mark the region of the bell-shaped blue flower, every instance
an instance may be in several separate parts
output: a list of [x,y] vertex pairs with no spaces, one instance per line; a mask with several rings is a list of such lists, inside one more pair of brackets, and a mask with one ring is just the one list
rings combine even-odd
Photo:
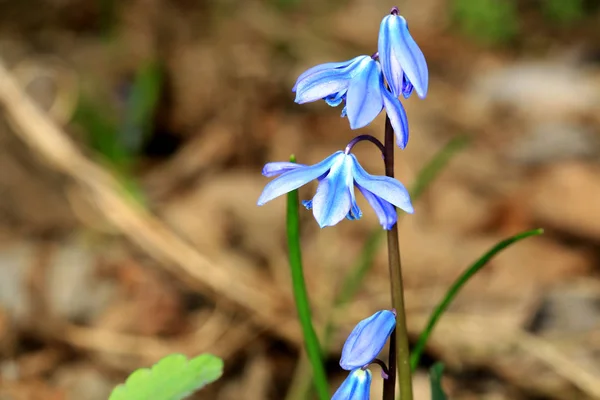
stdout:
[[399,100],[386,88],[380,64],[369,56],[364,55],[344,62],[317,65],[301,74],[292,90],[296,93],[296,102],[300,104],[323,99],[331,106],[339,106],[344,100],[346,105],[342,111],[342,117],[347,116],[352,129],[359,129],[371,123],[384,107],[388,114],[397,137],[397,143],[401,148],[405,148],[408,138],[408,124],[405,110]]
[[376,313],[370,317],[359,322],[350,334],[343,347],[340,365],[343,369],[348,370],[364,367],[372,362],[382,350],[389,337],[396,325],[396,317],[394,313],[388,310],[384,310]]
[[363,370],[359,368],[350,372],[347,378],[342,383],[338,389],[334,394],[331,400],[370,400],[370,388],[372,377],[370,370]]
[[376,212],[383,227],[388,230],[397,222],[396,206],[408,213],[412,213],[413,209],[408,192],[400,182],[390,177],[370,175],[362,168],[353,154],[348,154],[342,151],[338,151],[319,163],[310,166],[285,162],[267,163],[263,169],[263,175],[268,177],[280,175],[266,185],[257,202],[259,206],[275,198],[298,188],[315,179],[319,181],[316,194],[310,203],[304,203],[307,208],[312,208],[313,214],[320,227],[331,226],[336,224],[346,217],[350,219],[359,219],[362,214],[356,202],[354,187],[356,186]]
[[410,34],[405,18],[399,15],[397,8],[393,8],[390,16],[385,16],[381,22],[378,43],[379,60],[382,66],[384,76],[394,96],[398,97],[402,94],[405,98],[409,97],[414,88],[420,98],[425,98],[428,88],[428,68],[424,55],[415,41]]

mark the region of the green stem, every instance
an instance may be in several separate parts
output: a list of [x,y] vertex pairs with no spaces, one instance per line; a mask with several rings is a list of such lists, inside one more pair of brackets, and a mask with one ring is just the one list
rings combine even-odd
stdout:
[[[411,371],[410,364],[410,356],[404,299],[398,231],[397,223],[391,229],[387,231],[388,253],[388,259],[390,275],[392,306],[396,310],[397,320],[395,333],[396,347],[396,361],[398,372],[401,400],[413,400]],[[385,146],[385,170],[386,176],[394,177],[394,157],[395,135],[389,117],[386,115],[385,136],[384,144]],[[390,379],[395,378],[390,375]],[[393,361],[394,360],[390,360],[390,365]]]
[[421,333],[415,346],[410,361],[411,368],[414,372],[418,365],[428,339],[439,319],[447,309],[465,283],[482,268],[498,253],[514,243],[531,236],[539,235],[543,233],[543,229],[537,229],[526,231],[504,240],[498,243],[468,268],[464,273],[460,275],[447,292],[442,300],[433,311],[426,327]]
[[[289,259],[291,270],[293,292],[299,320],[302,328],[307,355],[313,370],[313,381],[319,400],[330,400],[327,378],[323,364],[321,348],[312,323],[311,311],[305,282],[303,273],[299,229],[299,202],[297,189],[289,193],[287,197],[287,232]],[[290,161],[295,162],[293,156]]]

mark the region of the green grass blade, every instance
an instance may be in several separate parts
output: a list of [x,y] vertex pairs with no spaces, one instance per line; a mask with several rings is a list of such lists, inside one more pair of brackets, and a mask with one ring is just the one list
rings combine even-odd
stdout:
[[439,363],[434,364],[430,369],[430,378],[431,396],[432,400],[447,400],[447,397],[443,390],[441,383],[444,367],[443,363]]
[[161,66],[153,59],[142,64],[136,72],[127,101],[127,106],[125,114],[125,119],[120,131],[120,137],[122,145],[126,147],[131,154],[139,154],[144,144],[151,132],[156,109],[160,99],[163,80],[163,72]]
[[[298,315],[304,338],[307,355],[313,370],[313,381],[318,396],[320,400],[330,400],[327,378],[323,363],[323,359],[320,344],[312,323],[311,310],[304,278],[302,263],[299,227],[299,202],[298,191],[294,190],[287,195],[287,233],[289,260],[291,269],[293,292]],[[291,156],[290,161],[295,162],[295,157]]]
[[419,171],[417,178],[410,189],[411,201],[416,202],[431,184],[439,175],[444,169],[449,162],[456,154],[467,146],[469,142],[469,138],[466,136],[459,136],[450,141],[434,155],[432,159]]
[[442,300],[434,310],[431,315],[426,327],[420,335],[411,355],[411,369],[414,371],[418,365],[421,356],[425,348],[426,343],[439,319],[443,314],[459,292],[462,287],[497,254],[506,248],[515,243],[528,237],[540,235],[543,233],[543,229],[536,229],[517,234],[498,243],[475,262],[460,275],[447,292]]
[[172,354],[162,359],[151,368],[138,369],[129,376],[125,383],[115,387],[108,400],[180,400],[219,378],[223,371],[223,361],[219,358],[208,354],[204,354],[190,360],[180,354]]

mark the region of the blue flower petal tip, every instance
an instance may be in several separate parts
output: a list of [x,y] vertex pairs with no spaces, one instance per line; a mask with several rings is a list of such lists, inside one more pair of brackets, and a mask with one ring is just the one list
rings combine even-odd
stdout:
[[258,205],[262,205],[271,200],[298,188],[313,180],[318,180],[317,192],[313,198],[302,203],[307,209],[312,210],[314,217],[320,227],[333,226],[345,218],[353,220],[362,218],[362,212],[356,203],[355,192],[355,186],[363,194],[378,216],[383,227],[389,230],[395,223],[397,218],[395,206],[411,213],[412,207],[408,192],[400,182],[390,177],[369,175],[360,165],[354,155],[338,151],[319,163],[310,166],[286,162],[268,163],[263,169],[263,175],[270,177],[280,175],[266,185],[258,200]]
[[359,368],[350,372],[347,378],[342,383],[338,389],[333,395],[332,400],[370,400],[370,387],[372,379],[372,373],[368,370],[363,370]]
[[371,363],[377,356],[380,353],[396,325],[396,316],[392,311],[386,310],[375,313],[370,317],[359,322],[350,334],[344,345],[340,362],[340,366],[346,370],[352,370],[363,367]]
[[428,90],[428,67],[424,55],[410,33],[405,18],[399,15],[395,7],[390,14],[383,18],[380,27],[378,46],[379,60],[382,66],[383,73],[395,97],[402,95],[408,97],[414,88],[420,98],[425,98]]

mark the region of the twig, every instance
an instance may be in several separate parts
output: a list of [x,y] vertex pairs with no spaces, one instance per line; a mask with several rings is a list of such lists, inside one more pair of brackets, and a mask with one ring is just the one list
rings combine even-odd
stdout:
[[286,315],[282,315],[276,307],[282,303],[280,294],[253,276],[225,265],[215,265],[174,233],[161,221],[146,210],[129,200],[123,188],[115,178],[96,163],[86,158],[65,133],[36,106],[17,84],[9,72],[0,61],[0,102],[15,128],[15,133],[38,154],[57,170],[71,177],[87,194],[106,219],[124,235],[190,287],[199,290],[208,290],[250,312],[250,318],[262,326],[299,345],[301,341],[297,324]]

